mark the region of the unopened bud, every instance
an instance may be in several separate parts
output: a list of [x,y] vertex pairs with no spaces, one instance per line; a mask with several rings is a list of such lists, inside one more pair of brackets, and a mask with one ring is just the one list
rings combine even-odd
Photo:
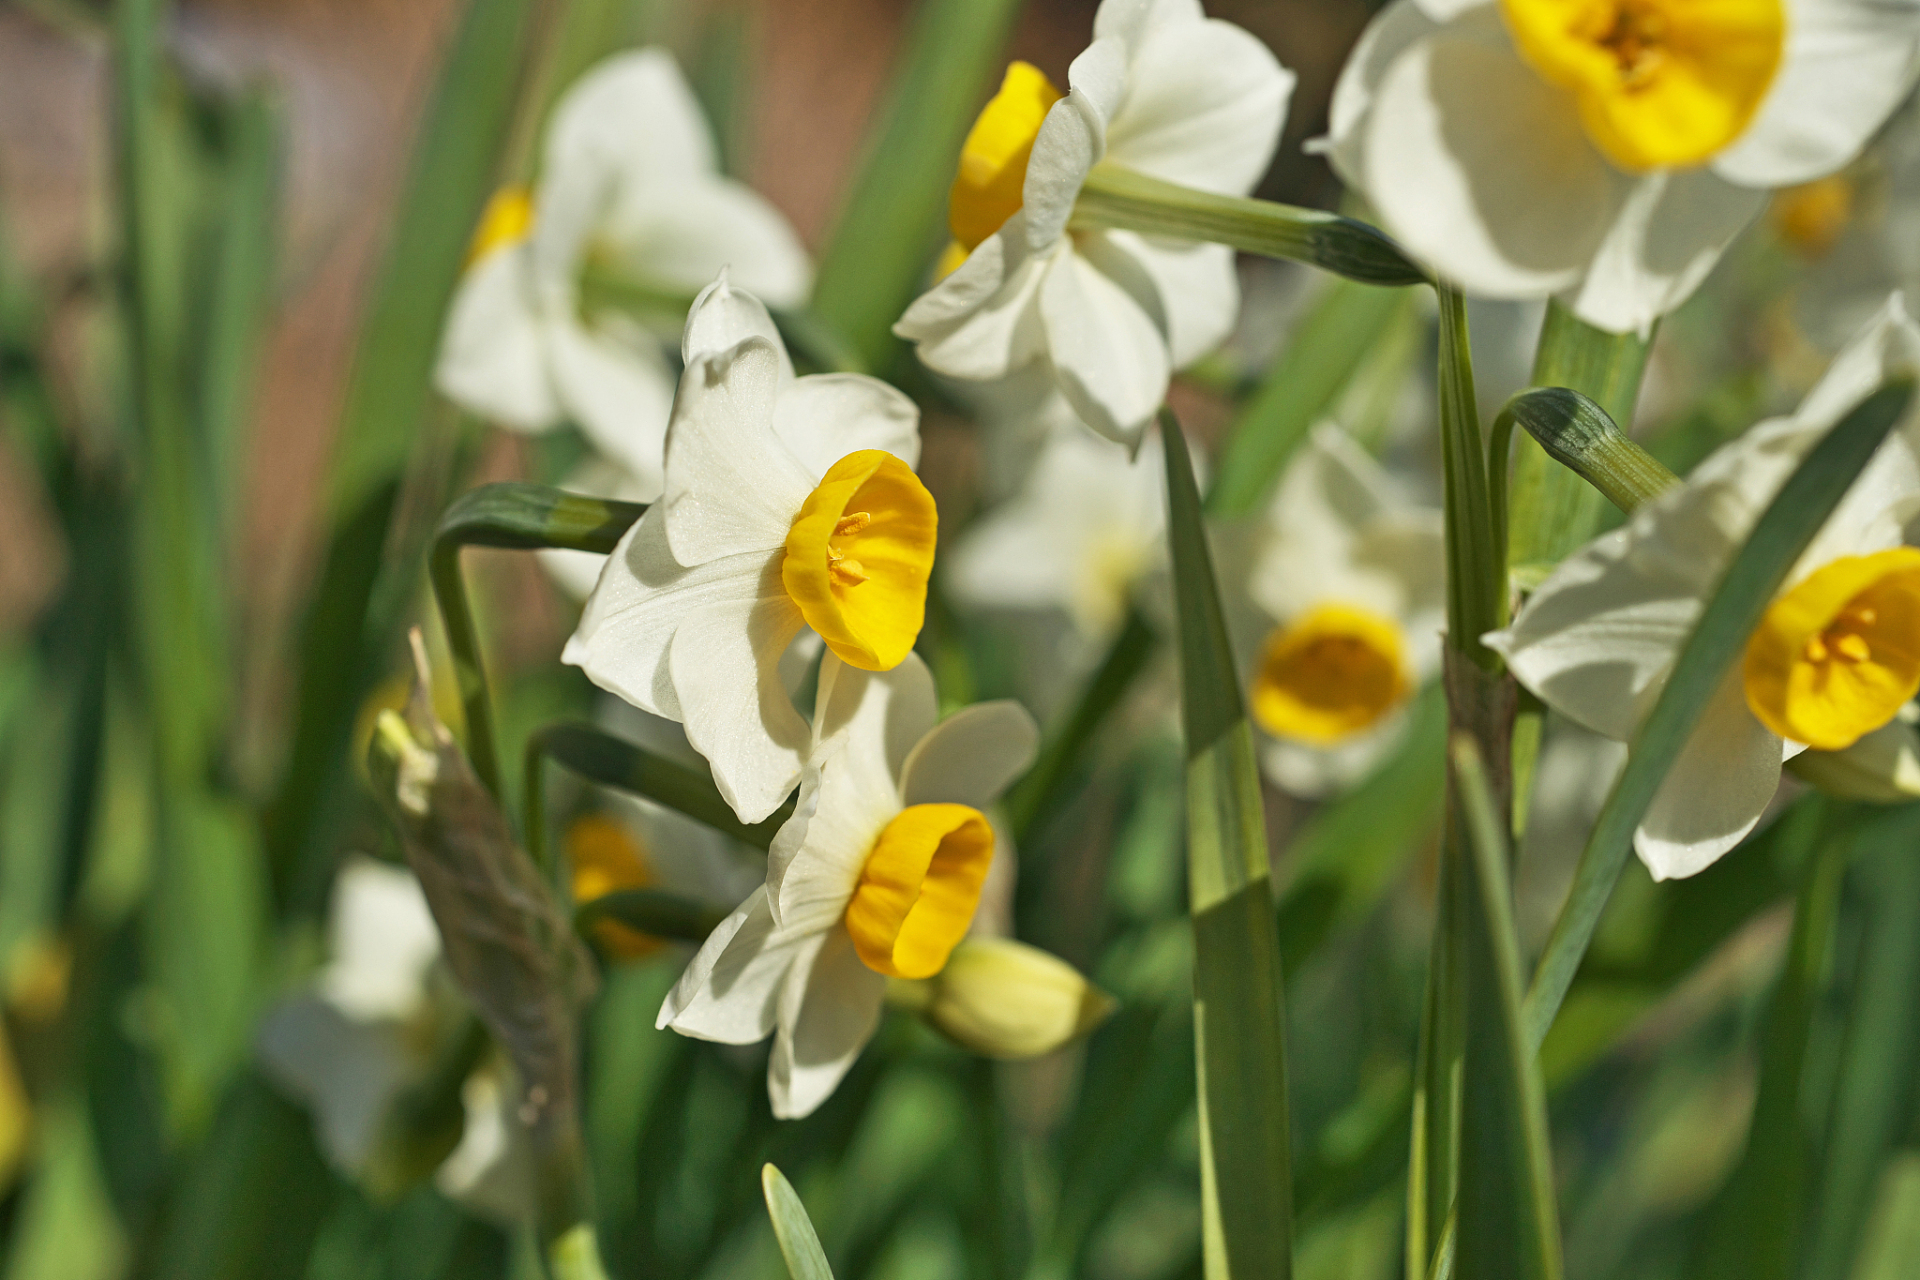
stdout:
[[963,1048],[984,1056],[1009,1059],[1040,1057],[1095,1029],[1116,1008],[1115,1001],[1064,961],[1031,945],[1003,938],[968,938],[955,949],[939,975],[919,983],[894,982],[890,998],[916,1010],[934,1027]]
[[1793,758],[1787,766],[1794,774],[1825,793],[1839,798],[1879,803],[1904,803],[1920,797],[1920,731],[1898,718],[1840,751],[1808,750]]

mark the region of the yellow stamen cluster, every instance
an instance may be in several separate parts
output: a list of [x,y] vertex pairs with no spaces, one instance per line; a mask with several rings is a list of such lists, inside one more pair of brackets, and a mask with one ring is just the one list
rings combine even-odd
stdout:
[[939,972],[971,923],[994,852],[993,830],[981,812],[960,804],[924,804],[907,807],[886,825],[870,852],[843,918],[861,961],[871,969],[891,977],[923,979]]
[[838,461],[808,498],[789,533],[782,565],[782,583],[808,623],[842,661],[865,670],[890,670],[907,656],[921,628],[937,533],[937,514],[932,497],[902,460],[881,450],[861,450]]
[[1034,141],[1051,106],[1063,96],[1040,70],[1028,63],[1016,61],[1009,66],[999,90],[980,113],[965,140],[950,198],[950,226],[960,251],[959,259],[999,229],[1022,205],[1024,181]]
[[1322,746],[1332,745],[1373,726],[1407,697],[1413,687],[1399,627],[1391,620],[1369,610],[1346,604],[1322,604],[1288,626],[1277,629],[1266,642],[1251,691],[1251,710],[1258,723],[1270,734]]
[[470,242],[464,265],[469,267],[496,251],[523,240],[531,231],[535,215],[530,189],[523,185],[509,185],[499,189],[490,197]]
[[1778,69],[1784,44],[1786,23],[1783,0],[1501,0],[1506,22],[1520,51],[1546,79],[1574,93],[1588,136],[1615,164],[1630,171],[1700,165],[1738,138],[1756,113]]
[[1843,557],[1819,569],[1773,603],[1748,643],[1743,666],[1744,689],[1750,710],[1775,734],[1823,750],[1841,750],[1888,723],[1920,689],[1920,549],[1904,547],[1871,555]]

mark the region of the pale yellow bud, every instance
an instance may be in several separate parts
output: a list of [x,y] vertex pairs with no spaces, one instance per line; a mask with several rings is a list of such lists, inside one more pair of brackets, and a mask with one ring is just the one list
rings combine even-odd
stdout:
[[1014,1059],[1042,1056],[1093,1030],[1113,1011],[1116,1002],[1070,965],[1045,951],[1010,939],[969,937],[958,945],[939,974],[921,982],[891,984],[894,1002],[916,1009],[935,1028],[964,1048],[987,1057]]
[[1904,803],[1920,797],[1920,732],[1899,718],[1867,734],[1848,747],[1837,751],[1807,750],[1788,762],[1789,771],[1824,792],[1839,798],[1879,803]]

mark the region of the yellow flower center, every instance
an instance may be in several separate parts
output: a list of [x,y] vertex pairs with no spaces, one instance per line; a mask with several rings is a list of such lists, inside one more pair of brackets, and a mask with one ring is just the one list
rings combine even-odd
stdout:
[[1394,622],[1369,610],[1344,604],[1326,604],[1272,634],[1265,645],[1251,691],[1252,713],[1268,733],[1325,747],[1371,727],[1406,698],[1413,686],[1400,629]]
[[995,848],[992,827],[980,812],[962,804],[911,805],[887,823],[869,854],[844,918],[860,959],[872,970],[893,977],[924,979],[939,972],[971,923]]
[[521,241],[530,233],[535,217],[530,189],[523,185],[508,185],[494,192],[484,209],[469,246],[464,265],[469,268],[495,251]]
[[966,137],[950,197],[950,227],[960,248],[967,253],[997,231],[1022,205],[1024,180],[1034,141],[1051,106],[1063,96],[1037,67],[1017,60],[1009,65],[999,90],[982,111]]
[[[581,905],[616,891],[649,887],[656,882],[643,845],[625,825],[605,814],[585,814],[569,825],[563,841],[570,871],[573,901]],[[609,953],[625,959],[639,958],[661,949],[663,942],[614,920],[602,919],[595,927],[596,938]]]
[[1775,198],[1773,216],[1782,238],[1804,257],[1814,258],[1824,256],[1838,240],[1852,216],[1855,192],[1852,179],[1835,174],[1779,192]]
[[1904,547],[1865,556],[1843,557],[1821,568],[1773,602],[1748,644],[1742,672],[1749,709],[1775,734],[1823,750],[1841,750],[1888,722],[1920,689],[1920,549]]
[[1501,0],[1506,22],[1519,50],[1546,79],[1574,93],[1587,134],[1614,163],[1630,171],[1701,164],[1732,142],[1748,125],[1763,100],[1781,61],[1786,25],[1783,0]]
[[922,626],[927,584],[934,556],[938,520],[934,500],[904,461],[882,450],[862,450],[837,461],[807,499],[786,540],[782,582],[807,622],[842,661],[864,670],[885,671],[897,666],[912,648]]

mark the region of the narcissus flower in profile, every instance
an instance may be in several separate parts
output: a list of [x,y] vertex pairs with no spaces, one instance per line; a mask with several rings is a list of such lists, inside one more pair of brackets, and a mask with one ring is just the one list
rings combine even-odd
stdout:
[[967,933],[996,851],[996,835],[985,811],[1033,759],[1039,734],[1029,714],[1012,702],[979,703],[938,722],[934,683],[924,663],[912,654],[889,672],[867,672],[829,655],[821,669],[811,758],[794,816],[779,830],[769,855],[767,879],[706,941],[661,1008],[658,1024],[698,1038],[743,1045],[776,1036],[767,1075],[773,1113],[785,1119],[808,1115],[829,1096],[874,1031],[889,978],[933,978]]
[[798,782],[811,739],[780,672],[781,658],[802,628],[811,628],[841,660],[865,670],[891,670],[909,654],[922,624],[938,519],[933,500],[912,470],[919,457],[918,412],[910,399],[877,379],[847,373],[797,377],[764,306],[722,277],[695,300],[682,342],[685,364],[665,442],[664,492],[612,552],[563,656],[597,684],[647,712],[684,724],[689,742],[710,764],[719,789],[744,822],[771,815]]
[[1690,296],[1731,239],[1760,212],[1769,191],[1819,178],[1851,160],[1907,94],[1920,72],[1920,7],[1863,0],[1397,0],[1376,17],[1347,63],[1333,100],[1329,148],[1335,165],[1407,248],[1470,292],[1503,299],[1563,294],[1580,317],[1609,331],[1642,331]]
[[1399,737],[1408,700],[1438,670],[1445,601],[1443,532],[1440,513],[1402,497],[1381,467],[1336,426],[1317,425],[1284,476],[1266,516],[1248,578],[1250,596],[1272,624],[1257,649],[1248,684],[1249,713],[1266,736],[1261,753],[1263,767],[1277,784],[1300,795],[1324,795],[1354,782]]
[[1133,444],[1164,397],[1171,370],[1188,364],[1223,341],[1235,320],[1239,302],[1231,249],[1159,239],[1122,231],[1071,229],[1068,224],[1082,184],[1097,164],[1117,166],[1204,191],[1243,196],[1264,175],[1277,142],[1294,80],[1259,40],[1237,26],[1205,17],[1198,0],[1104,0],[1095,17],[1093,44],[1071,64],[1064,96],[1036,67],[1016,62],[968,135],[951,197],[952,271],[907,310],[894,331],[915,343],[929,368],[960,379],[996,379],[1035,361],[1045,361],[1080,418],[1102,435]]
[[[1657,879],[1691,875],[1711,864],[1752,831],[1775,792],[1783,761],[1808,747],[1841,752],[1881,735],[1911,733],[1897,718],[1920,686],[1920,549],[1902,545],[1904,527],[1920,510],[1920,414],[1910,413],[1887,439],[1795,566],[1662,784],[1635,838],[1637,851]],[[1508,628],[1486,641],[1506,656],[1516,677],[1561,713],[1609,737],[1627,741],[1655,702],[1710,593],[1779,487],[1829,429],[1887,379],[1920,371],[1920,331],[1896,297],[1840,355],[1794,415],[1761,423],[1708,457],[1683,484],[1644,503],[1624,526],[1573,555],[1549,576]]]
[[743,285],[776,306],[798,304],[810,289],[812,266],[787,221],[757,193],[720,173],[711,134],[681,73],[665,50],[643,49],[613,56],[584,74],[557,103],[546,131],[537,187],[504,189],[494,197],[475,236],[470,263],[450,309],[435,371],[436,386],[451,400],[483,418],[519,431],[541,432],[568,421],[578,424],[598,452],[627,472],[640,501],[660,492],[662,443],[675,387],[667,350],[672,338],[582,293],[582,276],[591,262],[618,275],[621,281],[667,298],[692,296],[724,267]]

